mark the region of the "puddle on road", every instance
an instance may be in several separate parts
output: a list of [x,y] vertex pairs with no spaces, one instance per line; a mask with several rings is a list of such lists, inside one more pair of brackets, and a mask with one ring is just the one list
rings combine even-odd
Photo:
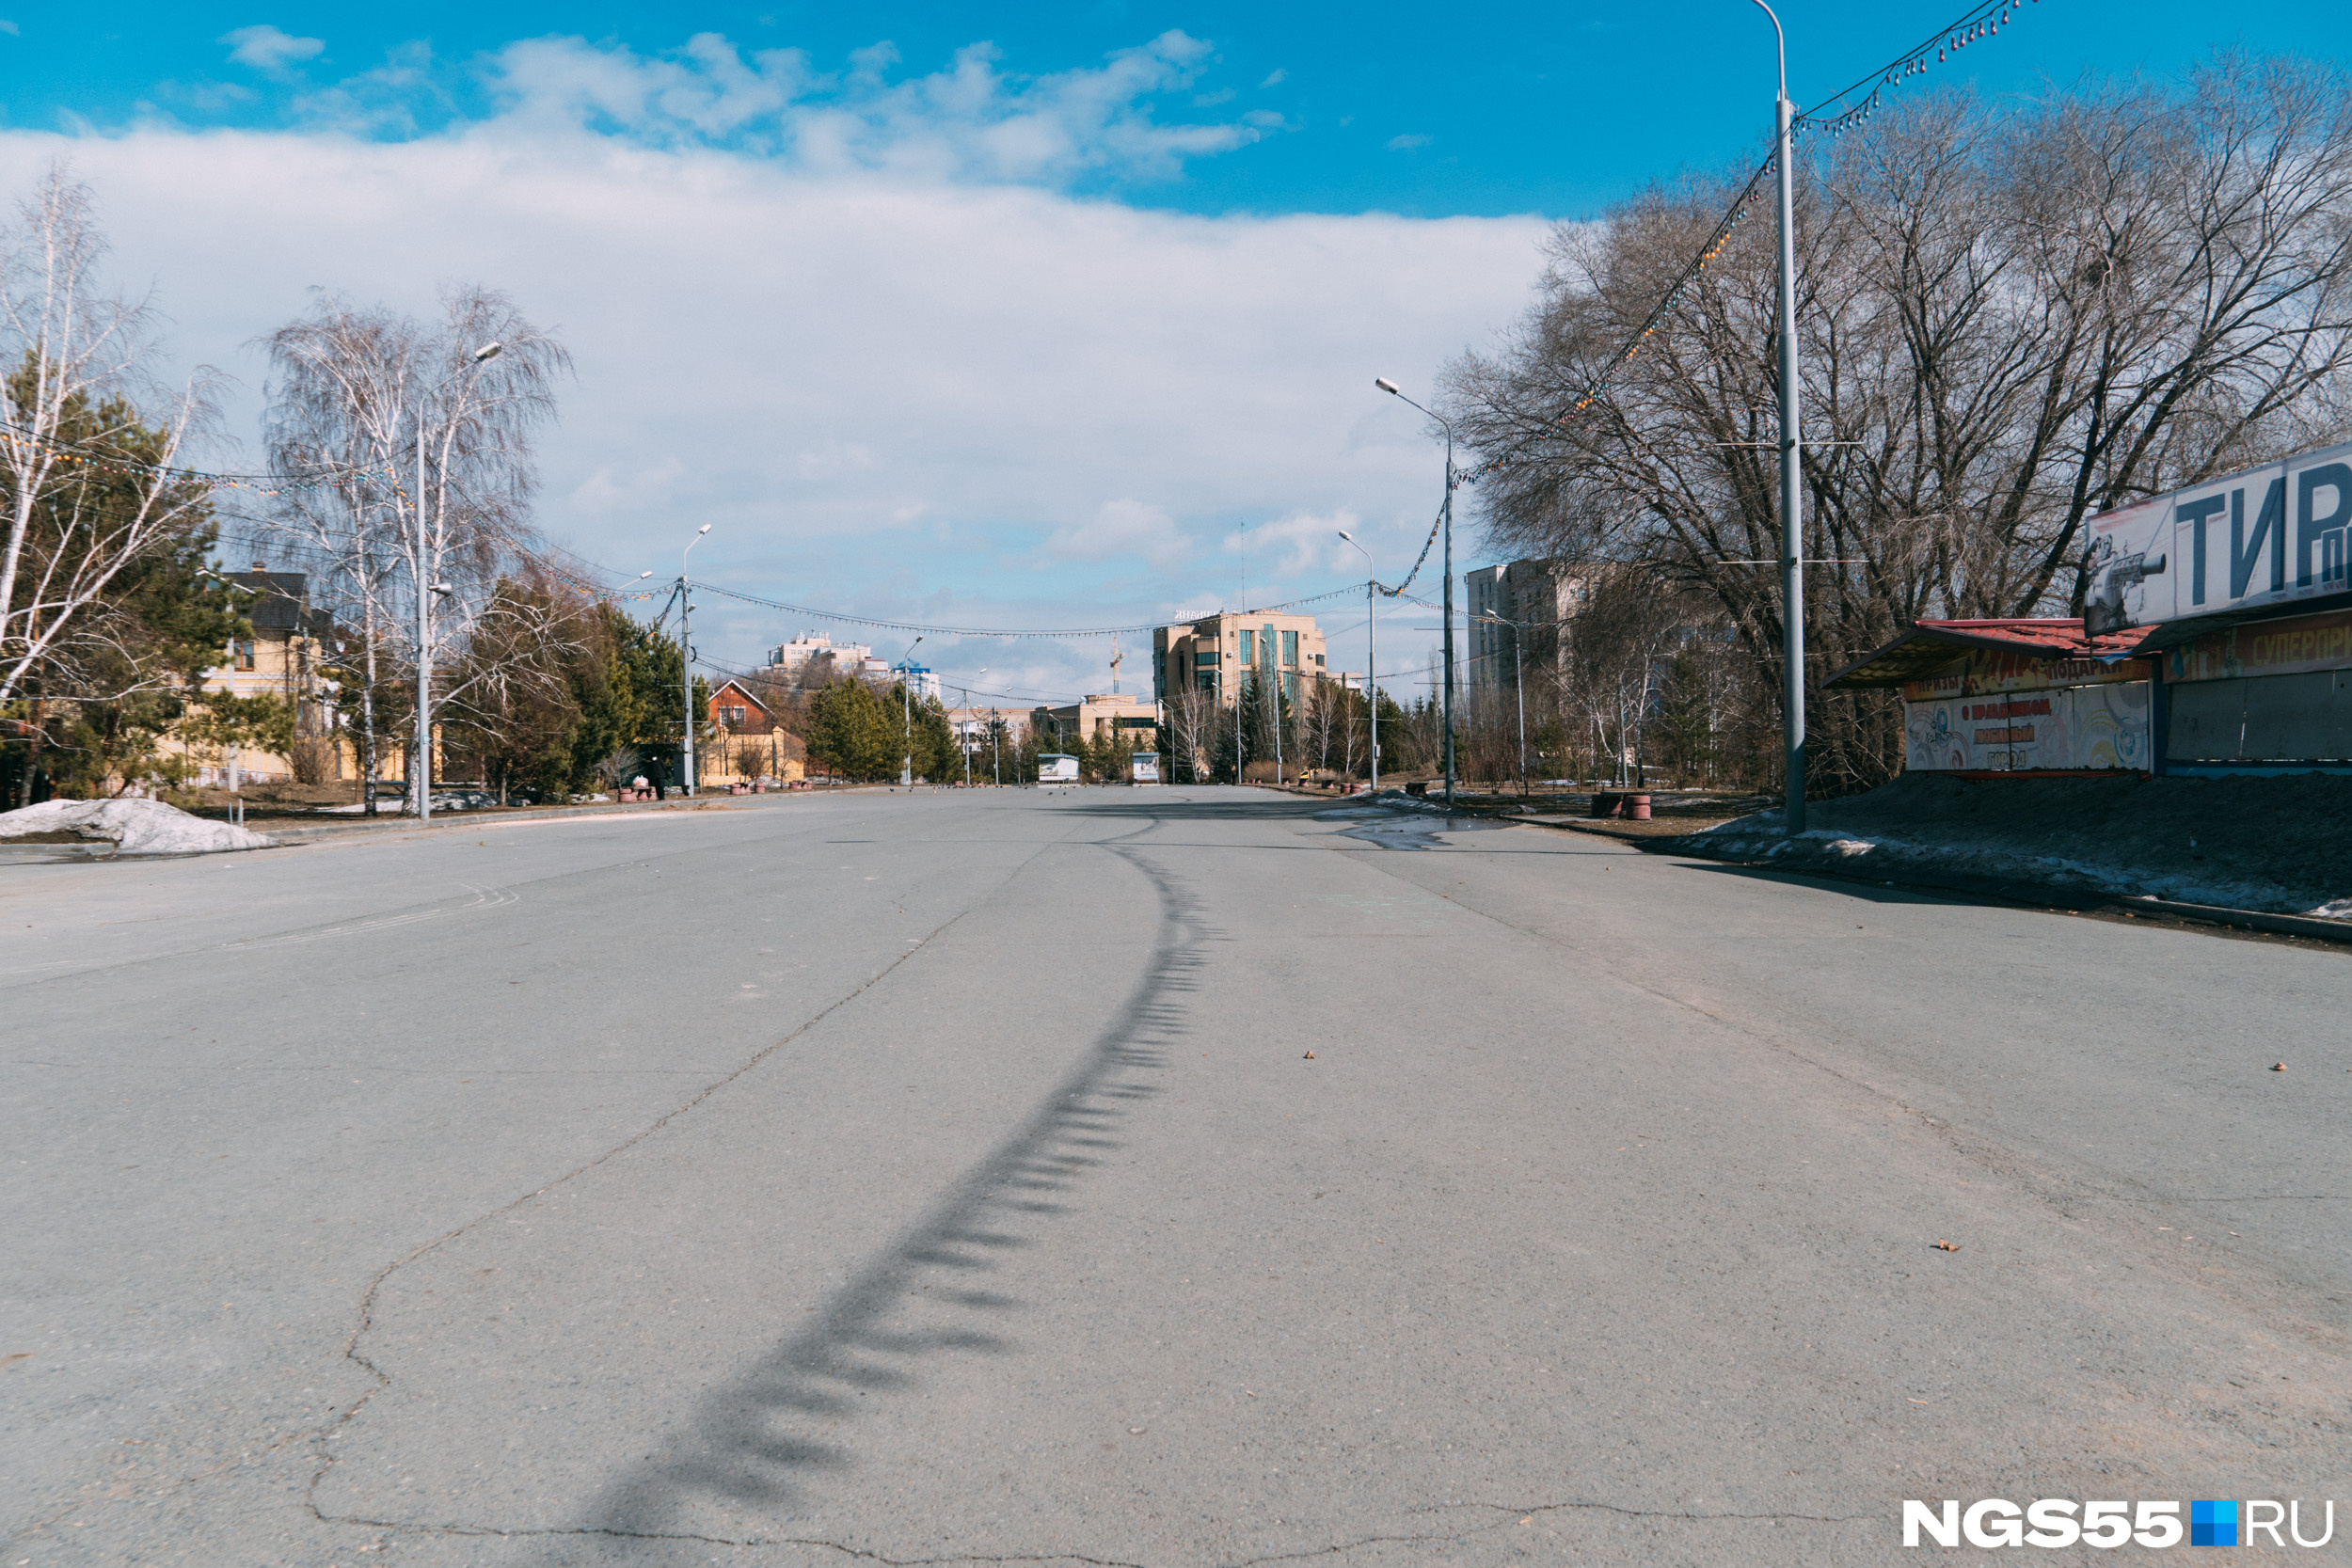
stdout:
[[1348,824],[1336,830],[1340,835],[1354,837],[1386,849],[1424,850],[1438,847],[1439,835],[1502,828],[1508,823],[1482,816],[1452,815],[1441,812],[1400,812],[1383,807],[1319,813],[1318,817]]

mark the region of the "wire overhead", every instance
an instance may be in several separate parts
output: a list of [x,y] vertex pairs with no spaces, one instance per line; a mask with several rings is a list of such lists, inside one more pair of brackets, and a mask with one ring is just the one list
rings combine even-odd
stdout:
[[[1500,453],[1457,475],[1459,483],[1471,483],[1510,466],[1527,449],[1559,430],[1609,391],[1618,372],[1632,361],[1707,267],[1722,253],[1733,231],[1764,193],[1764,181],[1776,171],[1776,159],[1768,156],[1753,172],[1701,246],[1640,325],[1623,341],[1570,404]],[[2016,19],[2023,6],[2040,0],[1981,0],[1947,27],[1791,120],[1792,137],[1817,129],[1836,137],[1870,118],[1887,92],[1931,68],[1927,56],[1931,50],[1938,64],[1970,43],[1988,39]],[[1868,96],[1833,115],[1825,112],[1851,99],[1867,85]]]

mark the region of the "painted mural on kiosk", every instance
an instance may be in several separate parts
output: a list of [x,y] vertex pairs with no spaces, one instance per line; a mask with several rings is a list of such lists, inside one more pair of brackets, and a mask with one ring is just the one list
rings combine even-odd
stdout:
[[1912,770],[2003,772],[2147,769],[2150,765],[2150,686],[2144,679],[2087,686],[2012,691],[1905,703],[1906,767]]

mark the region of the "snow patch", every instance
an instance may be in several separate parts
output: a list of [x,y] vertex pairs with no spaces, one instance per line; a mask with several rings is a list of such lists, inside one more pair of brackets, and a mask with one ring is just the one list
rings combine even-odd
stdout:
[[88,840],[114,840],[120,855],[204,853],[272,847],[274,840],[237,826],[202,819],[158,800],[139,797],[99,800],[53,800],[0,814],[0,839],[69,830]]

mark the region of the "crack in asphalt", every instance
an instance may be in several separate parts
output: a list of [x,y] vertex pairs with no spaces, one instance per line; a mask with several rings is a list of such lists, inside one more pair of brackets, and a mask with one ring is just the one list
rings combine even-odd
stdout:
[[[977,898],[926,934],[920,943],[894,958],[815,1014],[628,1138],[536,1188],[424,1242],[386,1264],[371,1278],[360,1295],[358,1323],[345,1341],[342,1354],[374,1379],[376,1383],[332,1420],[306,1433],[318,1445],[317,1465],[304,1491],[304,1506],[323,1524],[357,1523],[321,1510],[316,1494],[336,1461],[326,1446],[352,1423],[377,1394],[391,1386],[391,1376],[360,1352],[359,1345],[374,1326],[375,1305],[386,1282],[399,1271],[488,1223],[527,1205],[629,1150],[692,1111],[868,991],[927,948],[932,940],[989,903],[988,896]],[[996,886],[999,891],[1039,856],[1067,840],[1054,840],[1041,844],[1005,875]]]
[[[1088,1054],[1025,1125],[971,1172],[889,1253],[838,1293],[815,1328],[794,1338],[771,1356],[752,1400],[811,1410],[832,1402],[812,1388],[777,1386],[843,1370],[793,1364],[834,1358],[847,1346],[898,1352],[993,1347],[988,1337],[974,1334],[882,1335],[877,1321],[922,1269],[987,1266],[960,1249],[1018,1241],[977,1227],[981,1211],[992,1206],[1031,1213],[1057,1212],[1057,1207],[1012,1192],[1063,1186],[1095,1159],[1054,1152],[1057,1144],[1094,1145],[1125,1101],[1159,1092],[1149,1084],[1111,1081],[1117,1074],[1166,1066],[1165,1055],[1141,1044],[1143,1037],[1175,1033],[1184,1014],[1168,994],[1194,985],[1201,942],[1214,939],[1173,878],[1113,840],[1091,841],[1134,864],[1152,885],[1162,905],[1162,939],[1127,1005]],[[1073,1552],[900,1558],[818,1538],[722,1535],[609,1525],[531,1528],[386,1520],[331,1513],[319,1505],[318,1493],[337,1461],[328,1446],[393,1380],[359,1348],[373,1328],[382,1287],[399,1271],[477,1228],[532,1202],[637,1146],[863,996],[955,925],[992,903],[993,894],[975,899],[850,991],[639,1132],[567,1172],[401,1255],[373,1275],[360,1298],[359,1319],[342,1351],[375,1384],[326,1426],[289,1435],[279,1447],[311,1437],[319,1459],[304,1493],[304,1505],[319,1523],[365,1529],[502,1538],[607,1538],[617,1541],[683,1541],[721,1545],[822,1548],[897,1568],[964,1562],[1083,1563],[1101,1568],[1142,1567]],[[740,1493],[771,1491],[773,1480],[747,1473],[761,1463],[824,1463],[815,1445],[776,1445],[765,1432],[729,1432],[721,1418],[718,1448],[736,1440],[736,1475],[707,1462],[689,1479]],[[999,891],[1047,850],[1071,845],[1068,835],[1042,844],[1005,874]],[[619,1489],[621,1506],[653,1504],[643,1479]],[[989,1306],[993,1299],[964,1291],[966,1307]],[[1108,1110],[1079,1103],[1098,1096],[1111,1099]],[[1120,837],[1137,837],[1159,825],[1154,821]]]
[[1752,1523],[1794,1521],[1802,1523],[1844,1524],[1868,1521],[1877,1515],[1821,1515],[1795,1513],[1699,1513],[1688,1511],[1650,1510],[1589,1500],[1518,1506],[1495,1504],[1442,1504],[1416,1512],[1435,1512],[1454,1507],[1493,1510],[1504,1516],[1492,1523],[1453,1530],[1363,1536],[1320,1547],[1257,1557],[1220,1564],[1218,1568],[1263,1568],[1266,1564],[1328,1557],[1368,1546],[1460,1541],[1509,1528],[1511,1519],[1550,1513],[1602,1513],[1630,1518],[1702,1523],[1720,1522]]
[[887,1568],[942,1568],[960,1563],[1081,1563],[1092,1568],[1147,1568],[1140,1563],[1068,1552],[1027,1554],[958,1554],[937,1557],[900,1558],[823,1538],[754,1535],[729,1536],[684,1530],[633,1530],[611,1527],[571,1527],[504,1529],[487,1526],[439,1525],[405,1521],[381,1521],[348,1517],[330,1521],[366,1528],[443,1537],[520,1540],[549,1539],[607,1539],[625,1542],[679,1542],[740,1548],[811,1548],[830,1550],[856,1560],[882,1564]]

